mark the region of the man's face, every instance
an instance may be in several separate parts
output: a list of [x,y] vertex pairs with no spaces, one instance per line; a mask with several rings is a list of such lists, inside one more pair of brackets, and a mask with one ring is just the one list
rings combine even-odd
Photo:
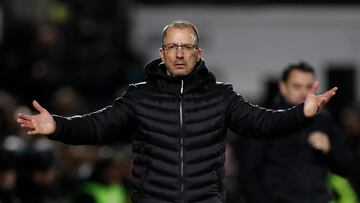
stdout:
[[280,91],[282,96],[285,98],[286,102],[292,105],[297,105],[304,102],[306,97],[314,82],[314,74],[309,72],[304,72],[300,70],[295,69],[290,72],[289,76],[287,81],[281,81],[279,85]]
[[173,76],[180,76],[189,74],[194,69],[196,62],[200,60],[201,56],[201,49],[197,48],[195,44],[196,40],[196,36],[191,28],[182,28],[184,29],[176,28],[169,28],[164,39],[163,46],[160,50],[160,56],[165,65],[167,69],[167,74]]

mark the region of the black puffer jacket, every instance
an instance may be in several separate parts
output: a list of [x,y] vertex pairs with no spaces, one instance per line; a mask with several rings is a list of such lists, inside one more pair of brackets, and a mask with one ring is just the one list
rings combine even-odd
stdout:
[[90,114],[68,118],[54,116],[57,124],[57,128],[55,134],[48,136],[52,139],[71,144],[100,144],[117,141],[131,132],[133,146],[134,160],[133,174],[135,191],[133,195],[134,203],[142,202],[151,203],[179,202],[190,203],[217,203],[224,202],[225,197],[223,180],[224,174],[224,139],[228,127],[236,132],[246,129],[264,136],[270,132],[278,132],[291,129],[306,120],[303,113],[303,105],[284,111],[273,111],[260,108],[249,103],[241,96],[234,92],[231,85],[222,83],[216,83],[214,76],[208,71],[202,59],[196,66],[193,72],[183,77],[171,77],[166,74],[165,66],[159,58],[146,65],[147,82],[129,86],[126,92],[110,106]]

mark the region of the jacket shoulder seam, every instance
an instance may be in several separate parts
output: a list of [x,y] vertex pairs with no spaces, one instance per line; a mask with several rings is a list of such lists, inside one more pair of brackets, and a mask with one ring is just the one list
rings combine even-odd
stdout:
[[146,82],[141,82],[137,83],[133,83],[128,85],[128,87],[127,92],[131,91],[132,92],[144,91],[145,90],[148,88],[148,83]]

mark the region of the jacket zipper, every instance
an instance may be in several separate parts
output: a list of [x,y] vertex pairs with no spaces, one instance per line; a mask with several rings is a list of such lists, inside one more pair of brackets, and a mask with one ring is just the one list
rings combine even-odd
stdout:
[[179,102],[179,109],[180,115],[179,113],[180,119],[180,137],[181,135],[180,144],[180,179],[181,183],[180,187],[181,193],[181,202],[184,202],[183,196],[184,190],[184,184],[183,180],[184,172],[184,144],[183,125],[183,90],[184,82],[185,81],[181,80],[181,84]]

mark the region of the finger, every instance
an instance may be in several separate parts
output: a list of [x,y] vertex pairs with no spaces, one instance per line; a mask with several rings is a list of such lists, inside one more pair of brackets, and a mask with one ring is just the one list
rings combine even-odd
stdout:
[[18,113],[19,118],[26,120],[31,120],[33,116],[27,115],[20,113]]
[[33,125],[31,121],[25,120],[20,118],[18,120],[17,118],[17,122],[22,126],[20,127],[23,127],[33,128]]
[[43,112],[47,110],[41,106],[35,99],[33,102],[34,109],[35,108],[38,112],[42,113]]
[[35,128],[33,124],[30,122],[24,122],[26,123],[22,123],[20,126],[24,128],[34,129]]
[[320,84],[317,80],[312,86],[310,92],[311,93],[315,94],[318,89],[320,85]]
[[323,95],[327,97],[330,96],[334,96],[336,94],[337,88],[335,88],[337,87],[333,88],[330,90],[326,91]]
[[324,93],[323,97],[328,100],[333,97],[336,93],[334,92],[329,92],[325,94]]
[[329,102],[331,98],[336,94],[334,93],[335,94],[324,95],[321,97],[319,106],[322,107],[327,103]]
[[322,108],[327,102],[328,101],[325,96],[322,96],[319,101],[318,106],[320,108]]
[[335,91],[335,93],[338,89],[338,87],[334,87],[329,91]]
[[21,124],[26,122],[30,122],[29,121],[21,118],[19,118],[15,121],[17,121],[17,123]]
[[32,131],[28,131],[27,134],[29,135],[33,135],[38,134],[38,131],[36,130],[30,130]]
[[324,106],[325,104],[329,102],[332,97],[336,95],[336,92],[334,91],[329,91],[325,92],[322,96],[321,94],[320,97],[318,105],[320,107]]

